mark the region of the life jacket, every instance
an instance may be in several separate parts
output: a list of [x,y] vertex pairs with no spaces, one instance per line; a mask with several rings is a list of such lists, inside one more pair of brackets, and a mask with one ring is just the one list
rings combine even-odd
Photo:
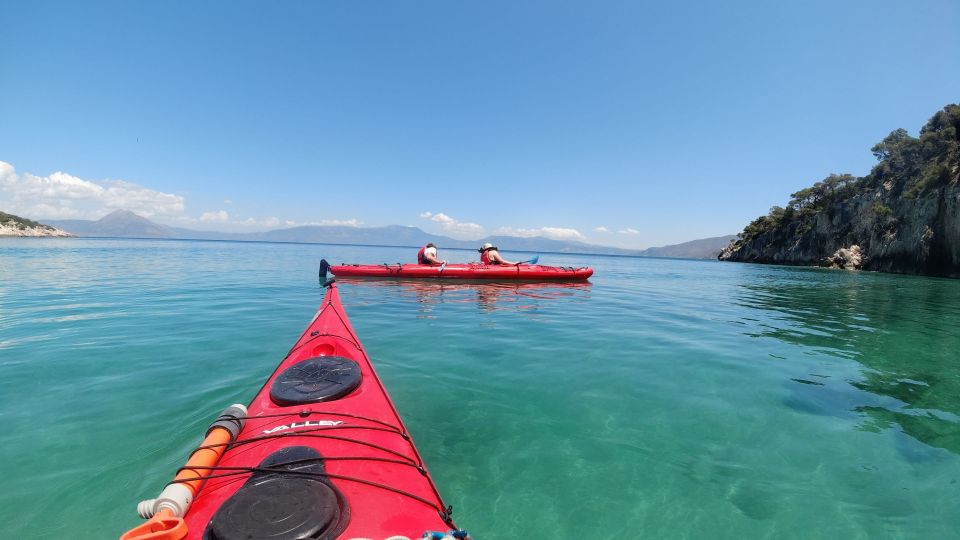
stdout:
[[421,248],[420,249],[417,254],[417,263],[421,265],[431,264],[429,262],[425,260],[424,255],[425,254],[426,246],[425,246]]
[[495,265],[502,264],[498,261],[492,261],[489,257],[489,252],[498,248],[492,247],[481,251],[480,260],[482,264],[487,265]]

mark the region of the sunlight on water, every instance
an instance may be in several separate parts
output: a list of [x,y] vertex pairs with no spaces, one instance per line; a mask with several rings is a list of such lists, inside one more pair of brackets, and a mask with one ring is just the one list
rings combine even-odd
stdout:
[[[542,264],[592,265],[597,271],[589,284],[497,284],[340,280],[344,306],[461,526],[480,538],[960,538],[960,302],[960,281],[903,276],[695,261],[541,254]],[[341,246],[172,241],[0,239],[0,461],[4,466],[4,489],[0,491],[0,538],[110,538],[136,523],[135,502],[156,495],[225,404],[249,399],[309,321],[321,298],[316,271],[321,256],[336,262],[394,262],[412,258],[412,249]],[[473,252],[444,251],[451,261],[469,261]]]

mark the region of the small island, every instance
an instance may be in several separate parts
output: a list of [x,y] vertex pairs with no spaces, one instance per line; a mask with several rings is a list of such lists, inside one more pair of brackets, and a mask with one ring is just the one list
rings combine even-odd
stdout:
[[879,161],[867,176],[859,177],[848,174],[832,174],[810,187],[794,193],[786,207],[774,206],[769,213],[754,220],[719,254],[720,261],[732,261],[861,269],[910,274],[960,277],[960,105],[951,104],[934,114],[915,139],[904,129],[896,129],[870,150]]
[[60,229],[21,217],[0,211],[0,237],[73,237],[74,235]]

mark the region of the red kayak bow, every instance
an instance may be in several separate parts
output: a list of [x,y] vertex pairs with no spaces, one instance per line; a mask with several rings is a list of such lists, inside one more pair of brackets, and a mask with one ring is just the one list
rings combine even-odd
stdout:
[[[208,431],[208,437],[160,497],[140,504],[141,516],[153,518],[124,535],[122,539],[162,539],[229,540],[243,538],[312,539],[357,538],[382,539],[395,536],[419,538],[426,532],[456,529],[450,516],[452,509],[445,506],[409,434],[347,318],[334,283],[330,279],[324,302],[309,326],[244,411],[242,405],[230,407]],[[462,531],[449,531],[456,538],[466,537]]]

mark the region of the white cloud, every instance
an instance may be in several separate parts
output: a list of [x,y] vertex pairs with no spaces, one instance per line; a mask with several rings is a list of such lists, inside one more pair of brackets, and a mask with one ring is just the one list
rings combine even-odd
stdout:
[[358,227],[364,223],[356,218],[346,220],[329,219],[300,223],[297,225],[314,226],[335,226]]
[[175,217],[183,214],[185,207],[184,197],[151,189],[123,180],[110,180],[90,181],[59,171],[47,176],[38,176],[30,173],[18,174],[11,164],[0,161],[0,201],[8,211],[34,218],[83,218],[96,219],[115,209],[126,209],[147,217]]
[[484,232],[484,228],[480,225],[475,223],[459,221],[441,212],[436,213],[428,212],[422,212],[419,216],[424,219],[428,219],[439,224],[443,230],[456,236],[477,237],[481,236]]
[[[28,207],[20,207],[13,205],[9,211],[22,216],[52,219],[81,219],[85,217],[84,213],[76,208],[65,206],[60,207],[43,203],[39,203]],[[9,207],[7,204],[0,203],[0,206],[3,206],[5,210]]]
[[632,228],[626,228],[618,231],[619,234],[636,235],[640,233],[640,231]]
[[541,236],[558,240],[585,240],[585,236],[575,229],[571,228],[553,227],[527,228],[522,228],[502,227],[495,231],[495,234],[524,237],[530,237]]
[[200,221],[209,222],[219,222],[224,223],[229,221],[229,213],[224,210],[220,210],[215,212],[205,212],[199,217]]
[[586,238],[576,229],[571,228],[549,227],[542,227],[540,230],[549,238],[568,240],[582,240]]
[[347,220],[339,220],[333,219],[323,220],[319,223],[322,225],[334,226],[338,226],[359,227],[363,222],[355,218],[354,218]]
[[236,219],[229,222],[233,225],[237,225],[245,227],[265,227],[270,228],[277,227],[281,225],[285,227],[312,226],[335,226],[360,227],[364,222],[355,218],[345,220],[331,219],[303,222],[287,219],[281,219],[275,216],[271,216],[263,219],[258,219],[251,217],[243,219]]
[[148,217],[157,215],[162,216],[175,216],[183,213],[185,208],[185,200],[182,196],[160,192],[133,183],[120,180],[109,180],[102,182],[109,186],[107,190],[106,205],[113,209],[127,209]]
[[180,225],[195,225],[201,221],[197,218],[184,215],[180,216],[172,217],[167,220],[168,222],[173,223]]
[[455,223],[457,221],[443,213],[438,213],[429,218],[432,220],[439,223],[442,225],[447,225]]
[[594,229],[595,232],[604,233],[609,232],[609,230],[607,227],[603,226],[599,226],[595,228]]
[[229,205],[233,204],[233,201],[230,199],[226,199],[222,202],[224,202],[224,204]]
[[2,161],[0,161],[0,186],[5,186],[9,183],[13,183],[15,175],[15,171],[14,167],[10,164]]

